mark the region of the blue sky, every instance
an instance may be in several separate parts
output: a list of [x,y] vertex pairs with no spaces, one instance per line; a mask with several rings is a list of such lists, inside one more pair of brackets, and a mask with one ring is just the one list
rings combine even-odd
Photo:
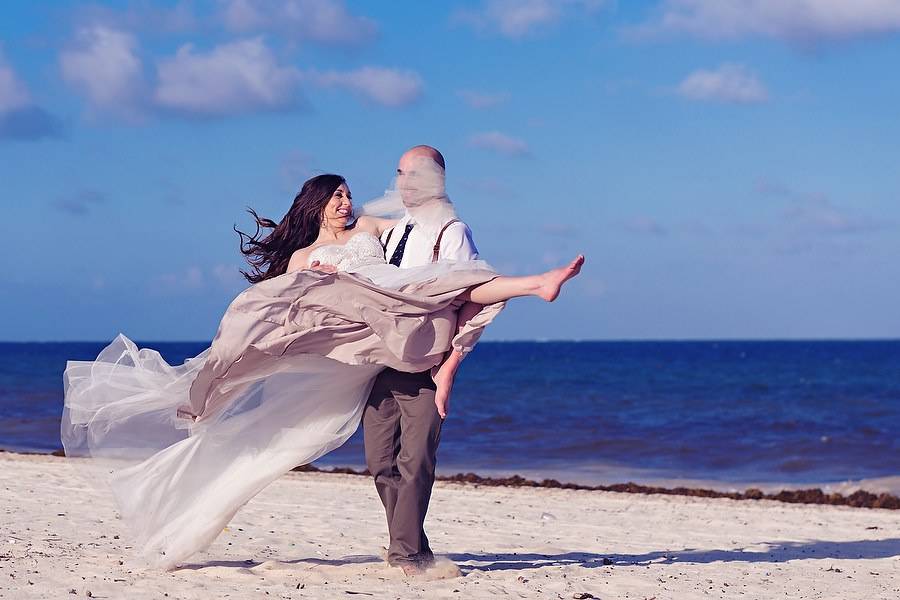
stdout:
[[120,332],[139,340],[210,339],[229,300],[242,288],[234,224],[247,228],[246,205],[279,220],[305,177],[324,171],[348,176],[356,201],[376,196],[386,187],[401,151],[417,143],[435,144],[447,157],[450,195],[473,230],[482,256],[506,273],[521,274],[556,265],[583,251],[589,259],[583,273],[553,306],[531,299],[512,302],[487,339],[851,338],[900,337],[900,77],[900,6],[892,0],[848,4],[826,0],[619,0],[495,0],[449,3],[316,0],[199,0],[191,2],[5,3],[0,8],[0,231],[0,340],[106,340]]

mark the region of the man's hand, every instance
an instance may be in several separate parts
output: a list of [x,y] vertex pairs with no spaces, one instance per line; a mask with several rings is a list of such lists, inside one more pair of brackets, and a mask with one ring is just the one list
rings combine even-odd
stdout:
[[320,263],[320,261],[316,260],[309,265],[309,269],[324,273],[337,273],[337,267],[333,265],[329,265]]

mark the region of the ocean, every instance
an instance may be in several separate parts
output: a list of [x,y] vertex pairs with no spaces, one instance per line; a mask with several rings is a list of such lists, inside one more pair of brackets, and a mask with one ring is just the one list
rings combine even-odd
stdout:
[[[587,484],[633,482],[644,483],[690,483],[725,489],[742,489],[752,484],[771,488],[873,482],[897,494],[900,465],[900,341],[675,341],[671,342],[482,342],[463,364],[453,394],[450,416],[443,426],[438,469],[444,473],[471,472],[487,475],[513,474]],[[47,452],[61,448],[58,429],[63,398],[62,375],[66,360],[93,360],[105,343],[0,343],[0,449]],[[363,467],[362,432],[358,432],[346,445],[318,461],[317,465]],[[203,351],[207,343],[137,343],[158,349],[172,365]]]

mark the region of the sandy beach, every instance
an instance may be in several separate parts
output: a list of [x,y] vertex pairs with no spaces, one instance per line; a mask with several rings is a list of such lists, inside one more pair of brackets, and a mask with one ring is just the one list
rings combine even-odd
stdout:
[[459,565],[461,576],[445,578],[453,570],[445,563],[423,578],[407,579],[379,558],[387,530],[373,485],[362,476],[290,472],[249,502],[208,551],[185,568],[167,574],[130,567],[126,536],[111,501],[80,481],[65,457],[0,454],[3,515],[0,542],[0,598],[85,598],[344,598],[355,596],[378,598],[636,598],[640,599],[739,598],[788,598],[895,599],[900,597],[900,511],[843,507],[557,489],[523,489],[437,483],[426,527],[436,552]]

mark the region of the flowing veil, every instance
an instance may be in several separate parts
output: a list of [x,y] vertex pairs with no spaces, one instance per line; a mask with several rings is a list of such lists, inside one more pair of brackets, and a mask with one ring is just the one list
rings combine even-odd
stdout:
[[[109,486],[142,564],[171,569],[207,547],[242,506],[267,485],[292,468],[313,461],[344,443],[356,430],[374,378],[385,366],[416,373],[436,366],[450,347],[466,352],[473,347],[484,328],[504,306],[490,305],[457,332],[455,315],[462,291],[497,276],[483,261],[467,263],[440,262],[421,269],[395,269],[380,279],[345,273],[292,272],[253,285],[236,297],[225,313],[211,347],[178,366],[169,365],[156,350],[142,349],[121,334],[92,361],[68,361],[64,376],[65,400],[60,432],[67,456],[90,458],[81,462],[95,480]],[[445,218],[453,209],[444,191],[443,169],[423,162],[422,168],[388,192],[367,214],[396,204],[400,192],[419,223]]]

